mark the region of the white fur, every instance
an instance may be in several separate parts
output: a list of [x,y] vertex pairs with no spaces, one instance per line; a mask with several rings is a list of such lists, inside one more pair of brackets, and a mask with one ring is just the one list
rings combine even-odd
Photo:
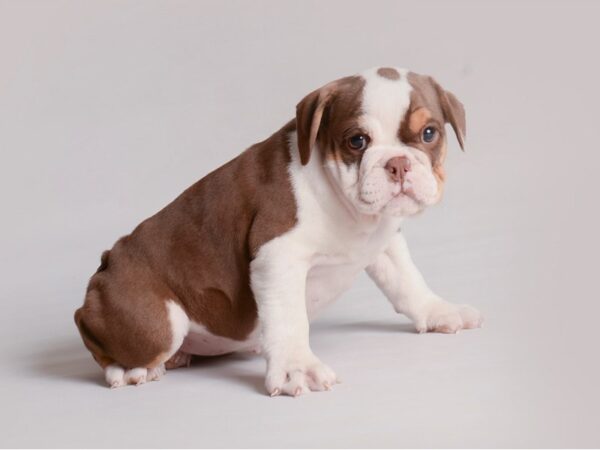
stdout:
[[[296,133],[289,135],[291,160],[289,171],[297,206],[297,224],[292,229],[262,246],[251,264],[251,283],[257,304],[262,334],[262,347],[267,360],[266,388],[273,395],[286,394],[295,396],[308,391],[329,389],[337,380],[335,373],[315,356],[309,346],[309,319],[348,288],[361,270],[366,269],[397,310],[409,316],[419,331],[433,330],[452,332],[481,325],[481,315],[471,307],[453,305],[441,299],[429,289],[411,259],[399,228],[403,217],[413,214],[434,201],[439,190],[426,155],[401,143],[397,136],[398,126],[410,103],[410,86],[406,80],[406,71],[400,70],[401,81],[388,80],[376,75],[374,69],[363,74],[367,81],[364,94],[362,125],[372,137],[372,146],[365,154],[360,168],[348,167],[337,161],[322,161],[315,150],[306,167],[299,162]],[[401,190],[391,182],[384,169],[385,163],[393,156],[407,156],[413,165],[402,188],[410,191],[410,195],[395,196]]]
[[399,80],[392,80],[377,75],[377,68],[372,68],[360,74],[367,81],[363,92],[362,107],[363,114],[362,119],[364,125],[369,129],[371,138],[379,145],[393,146],[398,144],[399,140],[397,134],[398,128],[410,104],[410,95],[412,88],[408,82],[406,69],[396,69],[400,75]]
[[127,384],[140,385],[146,383],[147,379],[147,368],[138,367],[133,369],[127,370],[124,375],[124,380],[126,385]]
[[171,345],[168,353],[169,357],[175,354],[179,349],[184,341],[190,330],[190,321],[187,315],[181,306],[173,300],[168,300],[166,304],[171,330]]
[[450,333],[455,333],[464,328],[475,328],[481,326],[483,320],[479,312],[466,305],[454,305],[442,299],[431,291],[425,282],[421,274],[412,261],[405,239],[401,233],[397,233],[392,238],[387,248],[373,263],[366,267],[367,272],[390,301],[398,313],[402,313],[409,317],[415,324],[416,329],[420,332],[435,331]]
[[125,384],[124,379],[124,375],[125,371],[120,365],[112,364],[105,367],[105,379],[107,383],[111,388],[115,388],[123,386]]
[[120,366],[112,363],[105,368],[105,380],[111,388],[115,388],[127,385],[140,385],[145,383],[148,381],[156,381],[160,379],[165,372],[165,364],[160,364],[155,367],[147,369],[147,368],[140,367],[127,370]]

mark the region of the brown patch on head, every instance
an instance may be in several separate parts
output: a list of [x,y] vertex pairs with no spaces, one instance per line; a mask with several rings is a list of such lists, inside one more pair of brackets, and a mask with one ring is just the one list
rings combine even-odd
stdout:
[[309,160],[312,149],[316,142],[324,157],[339,160],[348,165],[361,161],[363,152],[349,149],[346,144],[348,138],[360,132],[358,128],[358,119],[361,114],[362,94],[365,83],[364,77],[352,76],[337,80],[309,94],[298,104],[296,117],[299,149],[302,163],[306,164]]
[[387,67],[382,67],[377,70],[377,74],[382,77],[391,80],[396,80],[400,79],[400,75],[398,71],[396,69]]
[[[435,91],[433,87],[426,82],[420,75],[409,73],[408,77],[409,81],[413,88],[411,92],[411,101],[407,112],[401,124],[399,131],[399,137],[402,142],[414,148],[418,148],[428,155],[434,168],[438,165],[442,163],[442,150],[445,141],[444,116]],[[422,133],[424,129],[431,126],[436,129],[438,135],[436,140],[430,144],[423,142],[422,137]]]
[[417,102],[420,102],[429,108],[434,114],[442,119],[442,124],[446,123],[450,123],[463,150],[466,136],[466,124],[465,111],[461,102],[450,92],[445,90],[431,77],[409,72],[408,76],[408,80],[413,88],[411,95],[411,110],[414,110],[412,103],[414,98],[417,97]]
[[[440,85],[430,77],[409,72],[408,80],[412,87],[410,106],[400,127],[399,134],[401,141],[426,153],[431,160],[433,173],[438,182],[439,190],[438,194],[440,197],[445,179],[445,174],[443,166],[447,151],[445,127],[445,123],[450,123],[455,131],[462,149],[463,145],[466,129],[464,109],[454,95],[442,89]],[[437,137],[430,143],[424,142],[422,136],[423,130],[428,127],[433,127],[437,133]]]

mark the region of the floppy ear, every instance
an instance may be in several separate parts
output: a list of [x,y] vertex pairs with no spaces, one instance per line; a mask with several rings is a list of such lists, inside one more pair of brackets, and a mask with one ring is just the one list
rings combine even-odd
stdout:
[[321,124],[322,117],[325,109],[333,97],[335,90],[335,84],[331,83],[323,87],[308,94],[296,107],[296,117],[298,144],[301,163],[305,166],[309,161],[312,149],[315,144]]
[[437,82],[433,81],[435,87],[437,92],[446,122],[450,123],[455,133],[461,148],[464,152],[466,135],[466,122],[464,106],[462,104],[452,93],[443,89]]

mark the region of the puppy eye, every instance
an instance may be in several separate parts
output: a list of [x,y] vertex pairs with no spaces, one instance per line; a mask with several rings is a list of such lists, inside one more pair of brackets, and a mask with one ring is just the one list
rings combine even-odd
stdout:
[[422,138],[423,142],[427,143],[431,143],[435,138],[437,132],[435,128],[431,127],[427,127],[423,130],[422,134]]
[[360,134],[352,136],[348,140],[348,145],[351,149],[358,150],[365,150],[367,147],[369,143],[369,137],[365,135],[361,134]]

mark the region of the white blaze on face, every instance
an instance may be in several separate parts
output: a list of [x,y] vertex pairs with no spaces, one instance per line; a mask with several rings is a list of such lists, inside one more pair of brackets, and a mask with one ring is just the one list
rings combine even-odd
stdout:
[[[363,212],[369,214],[384,212],[394,215],[412,215],[435,201],[437,194],[437,183],[431,169],[431,163],[424,153],[402,143],[399,138],[399,127],[409,108],[412,88],[407,77],[408,71],[404,69],[396,69],[400,76],[395,80],[377,74],[378,67],[360,74],[367,80],[363,92],[361,126],[369,135],[371,142],[363,157],[360,167],[358,181],[355,185],[359,201],[357,207]],[[392,181],[385,168],[386,164],[392,157],[406,156],[411,164],[411,171],[406,174],[403,185]],[[404,193],[400,193],[403,188]]]
[[399,79],[391,79],[383,77],[377,73],[378,68],[374,68],[360,74],[366,81],[363,93],[362,110],[364,114],[362,118],[363,124],[370,132],[371,139],[379,145],[396,146],[399,142],[397,133],[401,121],[410,106],[410,95],[412,88],[408,81],[407,75],[408,71],[404,69],[396,69],[400,76]]

